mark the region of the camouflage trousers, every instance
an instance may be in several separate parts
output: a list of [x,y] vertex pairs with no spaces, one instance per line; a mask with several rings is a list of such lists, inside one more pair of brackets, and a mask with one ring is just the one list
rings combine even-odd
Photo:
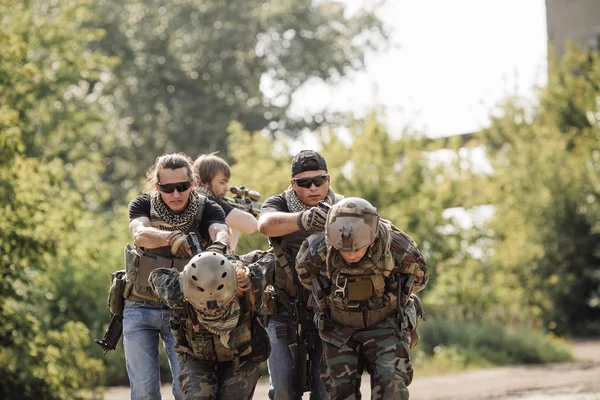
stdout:
[[252,398],[257,382],[261,375],[259,369],[259,363],[247,360],[241,361],[238,370],[234,370],[233,362],[223,362],[199,360],[187,354],[179,354],[179,374],[178,378],[185,400],[248,400]]
[[375,328],[364,330],[356,331],[344,346],[338,347],[324,341],[324,351],[323,355],[327,369],[327,377],[326,384],[331,400],[361,400],[360,386],[361,376],[365,368],[369,372],[371,380],[371,400],[384,399],[388,400],[393,399],[409,400],[409,393],[407,387],[413,379],[413,370],[409,355],[410,339],[410,334],[404,330],[400,335],[394,328]]

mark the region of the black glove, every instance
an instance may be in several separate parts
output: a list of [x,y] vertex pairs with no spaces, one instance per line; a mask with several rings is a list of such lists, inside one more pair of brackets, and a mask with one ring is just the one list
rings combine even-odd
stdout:
[[323,231],[325,227],[325,225],[327,218],[327,212],[321,208],[317,207],[312,207],[309,209],[304,211],[299,214],[297,220],[297,224],[299,228],[304,230]]

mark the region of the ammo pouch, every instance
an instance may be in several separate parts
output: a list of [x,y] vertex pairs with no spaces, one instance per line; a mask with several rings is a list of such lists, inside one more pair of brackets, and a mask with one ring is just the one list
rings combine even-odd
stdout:
[[185,259],[170,257],[165,257],[153,252],[134,246],[127,244],[124,251],[125,255],[126,275],[127,282],[132,283],[132,289],[130,294],[126,298],[134,301],[149,300],[158,302],[159,298],[153,292],[148,281],[151,271],[157,268],[175,268],[181,272],[190,259]]
[[397,308],[395,304],[391,303],[375,309],[370,309],[365,306],[360,306],[353,310],[346,308],[345,310],[332,305],[330,308],[331,319],[336,322],[345,326],[359,329],[371,327],[382,321],[389,316],[395,313]]
[[126,296],[131,289],[133,285],[128,285],[125,278],[126,272],[125,270],[120,270],[111,274],[111,278],[109,290],[107,300],[107,304],[109,308],[112,315],[121,315],[124,305],[124,300]]
[[373,285],[372,280],[370,276],[347,276],[347,296],[348,300],[353,301],[361,301],[368,300],[373,294]]
[[[213,334],[209,332],[204,333],[195,333],[192,335],[185,335],[189,346],[190,347],[195,358],[202,360],[209,361],[216,361],[217,359],[215,351],[215,345],[213,341]],[[216,341],[219,339],[215,337]]]

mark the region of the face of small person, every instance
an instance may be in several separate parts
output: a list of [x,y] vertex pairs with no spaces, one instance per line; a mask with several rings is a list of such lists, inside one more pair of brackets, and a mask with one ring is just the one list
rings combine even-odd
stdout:
[[229,178],[227,178],[223,172],[218,172],[213,178],[210,182],[208,186],[214,195],[218,197],[222,197],[226,196],[226,195],[229,190]]
[[[180,192],[175,189],[172,193],[168,193],[160,191],[159,185],[155,184],[156,189],[160,194],[166,205],[175,213],[179,213],[186,209],[189,200],[190,192],[193,186],[193,184],[187,190]],[[158,173],[158,182],[161,184],[173,184],[185,182],[190,180],[187,169],[183,167],[176,169],[161,169]]]
[[327,196],[328,190],[330,186],[330,176],[327,176],[327,181],[318,187],[313,182],[309,188],[305,188],[298,185],[294,179],[301,178],[313,178],[322,175],[327,174],[327,171],[323,170],[315,170],[313,171],[304,171],[295,175],[291,181],[292,188],[302,202],[308,206],[314,207],[318,205],[319,201],[324,200]]
[[356,251],[352,252],[344,251],[340,251],[340,253],[342,257],[346,262],[350,264],[355,263],[359,261],[363,258],[367,251],[369,247],[370,246],[368,246],[363,249]]

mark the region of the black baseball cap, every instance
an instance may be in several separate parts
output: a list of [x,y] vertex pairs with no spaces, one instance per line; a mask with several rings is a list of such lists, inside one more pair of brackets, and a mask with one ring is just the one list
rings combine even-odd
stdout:
[[311,150],[302,150],[297,154],[292,161],[291,166],[292,177],[293,176],[302,172],[305,171],[322,170],[327,171],[327,165],[325,160],[318,152]]

